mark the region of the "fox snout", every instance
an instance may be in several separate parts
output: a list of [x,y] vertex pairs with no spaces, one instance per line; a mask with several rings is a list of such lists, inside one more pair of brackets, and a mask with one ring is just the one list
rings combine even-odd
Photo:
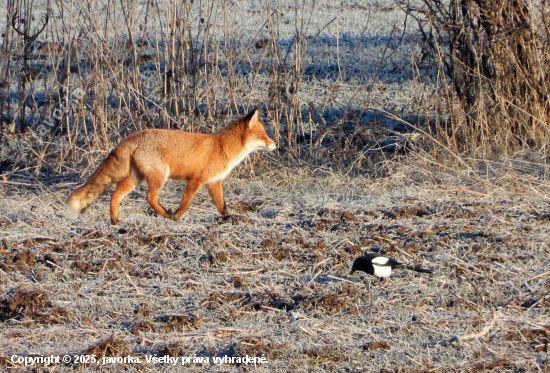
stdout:
[[255,148],[259,150],[270,151],[272,151],[276,149],[276,145],[274,141],[265,134],[260,134],[260,135],[256,137],[255,144]]
[[265,142],[265,147],[267,151],[274,151],[276,149],[276,145],[275,142],[268,137],[266,143]]

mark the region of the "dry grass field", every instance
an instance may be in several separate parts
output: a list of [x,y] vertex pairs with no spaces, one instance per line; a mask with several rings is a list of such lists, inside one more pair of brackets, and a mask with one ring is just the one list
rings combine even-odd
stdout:
[[[439,72],[426,64],[410,20],[393,1],[188,1],[34,1],[10,0],[0,7],[2,41],[0,74],[0,371],[45,372],[101,371],[340,372],[550,372],[550,186],[547,155],[526,146],[500,158],[483,153],[463,155],[441,143],[430,129],[447,122],[446,90]],[[146,203],[147,185],[143,185],[122,200],[119,225],[109,225],[109,190],[75,220],[67,218],[65,202],[70,192],[83,182],[122,138],[140,129],[158,127],[210,132],[254,106],[260,107],[264,124],[279,146],[275,153],[252,155],[224,181],[224,193],[231,216],[221,218],[204,189],[178,223],[158,216]],[[350,276],[351,262],[362,253],[379,251],[401,262],[433,269],[432,275],[397,269],[389,280],[380,281],[359,271]],[[49,20],[29,60],[25,62],[23,37],[12,30],[10,17],[16,8],[33,8],[31,30],[39,28],[48,7]],[[159,197],[164,207],[178,206],[185,184],[169,181]],[[70,356],[71,362],[20,364],[14,357]],[[147,361],[151,356],[178,358],[177,364]],[[263,357],[268,363],[246,364],[236,358]],[[99,363],[75,363],[75,356],[95,356]],[[222,357],[235,359],[218,365]]]
[[[101,198],[76,222],[65,218],[63,205],[68,186],[51,185],[34,188],[5,188],[0,203],[2,231],[0,319],[0,356],[5,367],[21,369],[9,363],[10,355],[29,356],[33,354],[131,356],[159,355],[216,357],[229,356],[266,356],[267,366],[189,364],[194,370],[249,371],[348,371],[353,372],[548,371],[549,300],[550,211],[546,191],[521,182],[503,186],[458,181],[458,176],[435,182],[404,184],[401,176],[378,182],[357,177],[349,178],[321,170],[311,173],[282,168],[251,178],[229,178],[227,200],[234,215],[227,219],[220,218],[206,193],[202,193],[180,223],[158,217],[146,205],[144,190],[132,193],[122,207],[122,223],[115,227],[108,224],[108,197]],[[403,262],[417,263],[436,271],[427,275],[402,270],[383,283],[364,275],[348,275],[352,260],[363,252],[378,249]],[[183,367],[147,363],[99,366],[62,365],[45,371],[66,371],[91,369],[164,371],[187,370]],[[163,195],[166,204],[177,205],[181,191],[173,182]]]

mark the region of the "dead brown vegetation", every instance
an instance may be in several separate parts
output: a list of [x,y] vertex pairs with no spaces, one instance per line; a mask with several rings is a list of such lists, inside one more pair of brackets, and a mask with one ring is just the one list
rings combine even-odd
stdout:
[[[446,78],[439,81],[446,87],[450,81],[452,88],[446,91],[449,117],[435,123],[434,133],[453,149],[483,155],[510,154],[526,148],[548,154],[547,144],[550,134],[550,58],[546,52],[550,46],[549,21],[550,9],[547,1],[479,1],[475,0],[442,2],[438,0],[424,0],[419,7],[407,1],[399,2],[405,11],[415,19],[421,35],[418,41],[424,51],[423,59],[445,73]],[[455,106],[455,97],[461,105]]]
[[[539,357],[548,350],[548,247],[546,237],[548,204],[525,193],[520,196],[507,195],[500,190],[492,197],[472,192],[438,191],[448,197],[435,197],[431,189],[423,197],[378,195],[371,205],[355,199],[342,202],[343,194],[335,193],[336,203],[320,201],[312,186],[302,186],[311,196],[304,192],[262,198],[262,202],[246,221],[220,225],[205,194],[185,221],[159,224],[159,218],[145,214],[129,219],[124,227],[108,227],[100,214],[107,214],[107,206],[91,207],[88,219],[72,225],[63,218],[34,225],[32,220],[15,218],[25,209],[19,201],[6,201],[4,224],[1,262],[9,269],[1,274],[8,281],[23,281],[25,286],[12,286],[0,297],[4,318],[0,325],[0,337],[10,341],[8,349],[0,350],[0,355],[25,354],[25,346],[31,339],[34,351],[47,353],[47,340],[57,340],[53,354],[92,353],[114,357],[156,355],[217,357],[266,356],[271,365],[257,369],[280,369],[406,371],[480,371],[545,368]],[[419,275],[403,269],[382,284],[372,277],[349,275],[350,265],[359,254],[376,249],[402,262],[433,268],[435,273]],[[14,257],[28,258],[35,257],[20,268],[13,264]],[[262,216],[277,201],[277,218]],[[133,370],[146,365],[118,365],[108,369]],[[253,195],[235,201],[245,206],[260,197]],[[36,337],[31,337],[30,328],[46,328]],[[237,371],[244,366],[223,365],[227,371]],[[51,228],[64,238],[47,237]],[[331,190],[335,191],[343,185],[339,179]],[[296,194],[307,199],[293,203]],[[149,368],[168,370],[167,366],[156,365]],[[61,371],[75,366],[58,366]],[[194,363],[196,369],[208,368]]]

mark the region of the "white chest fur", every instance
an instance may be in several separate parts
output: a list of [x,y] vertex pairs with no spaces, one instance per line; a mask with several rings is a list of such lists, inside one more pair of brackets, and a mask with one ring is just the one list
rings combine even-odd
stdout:
[[[234,158],[230,159],[225,169],[216,175],[211,179],[207,182],[210,183],[217,182],[217,181],[225,179],[234,168],[239,164],[252,152],[260,148],[256,142],[251,142],[246,145]],[[262,144],[264,142],[257,142]]]

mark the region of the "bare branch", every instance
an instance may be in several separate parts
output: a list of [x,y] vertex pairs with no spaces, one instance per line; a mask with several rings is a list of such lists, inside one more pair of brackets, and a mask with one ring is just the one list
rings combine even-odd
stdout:
[[46,14],[44,16],[44,23],[41,29],[34,34],[33,34],[32,38],[35,39],[45,28],[49,20],[49,16],[47,11]]
[[16,11],[13,16],[12,19],[12,26],[14,30],[18,33],[22,35],[26,38],[27,37],[26,33],[25,33],[21,31],[16,27],[16,23],[18,12]]
[[44,16],[44,23],[41,29],[34,33],[35,34],[30,35],[16,27],[18,12],[17,13],[16,11],[12,17],[12,26],[15,31],[20,34],[24,37],[25,43],[32,42],[34,42],[40,33],[42,33],[46,26],[49,20],[49,15],[47,11],[45,15]]

